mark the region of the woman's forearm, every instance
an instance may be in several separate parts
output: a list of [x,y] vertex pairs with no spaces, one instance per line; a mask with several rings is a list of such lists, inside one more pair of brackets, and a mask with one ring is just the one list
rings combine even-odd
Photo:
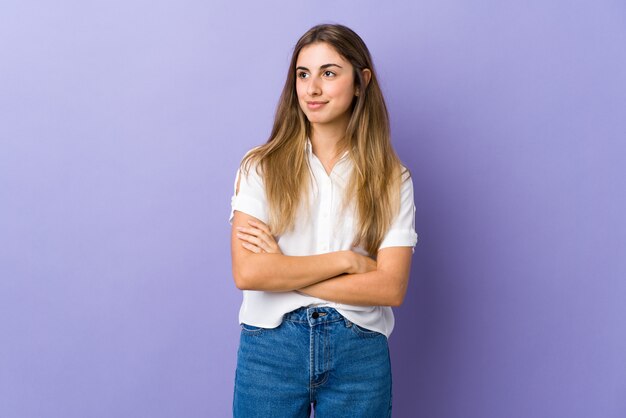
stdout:
[[272,253],[264,253],[260,254],[249,252],[243,257],[233,260],[233,275],[238,288],[244,290],[289,291],[299,289],[351,271],[353,267],[353,257],[350,251],[339,251],[330,253],[308,256],[290,256]]
[[378,250],[376,269],[342,275],[298,289],[304,294],[339,303],[364,306],[397,306],[401,305],[407,290],[411,264],[412,252],[411,247],[391,247]]
[[243,290],[257,290],[281,292],[292,291],[347,273],[363,273],[377,269],[377,262],[369,257],[350,250],[337,251],[323,254],[300,256],[289,256],[283,254],[267,225],[259,220],[239,211],[235,211],[231,236],[232,271],[236,286]]
[[353,274],[345,274],[317,283],[299,289],[300,293],[339,303],[362,306],[399,306],[402,302],[406,289],[406,285],[401,280],[397,280],[385,272],[380,270],[376,270],[365,273]]

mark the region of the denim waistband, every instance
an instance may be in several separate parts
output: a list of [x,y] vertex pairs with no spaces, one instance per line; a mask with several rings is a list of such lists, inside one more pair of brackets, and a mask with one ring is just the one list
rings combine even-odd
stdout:
[[308,323],[312,325],[323,322],[332,322],[342,320],[345,318],[337,311],[333,308],[329,307],[317,307],[313,306],[311,307],[302,307],[284,314],[283,319],[295,322]]

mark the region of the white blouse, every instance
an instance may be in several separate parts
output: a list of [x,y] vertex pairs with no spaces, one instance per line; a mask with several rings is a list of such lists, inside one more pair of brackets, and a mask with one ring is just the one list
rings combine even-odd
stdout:
[[[307,138],[305,146],[311,169],[314,187],[310,188],[310,220],[302,210],[296,214],[295,229],[275,238],[283,254],[293,256],[313,255],[344,250],[351,250],[367,256],[367,252],[361,246],[351,247],[352,240],[355,236],[355,213],[354,206],[348,206],[344,214],[339,213],[345,188],[353,165],[346,151],[334,166],[330,174],[327,174],[321,162],[312,151],[311,141]],[[303,306],[325,306],[334,308],[348,320],[364,328],[379,332],[389,337],[394,327],[394,316],[390,306],[374,306],[366,307],[337,303],[306,295],[296,291],[274,292],[244,290],[242,303],[239,314],[239,322],[271,329],[280,325],[284,314]],[[237,171],[229,221],[231,226],[235,210],[242,211],[268,224],[268,206],[262,177],[256,173],[256,165],[252,165],[247,176],[241,169]],[[379,248],[398,246],[415,246],[418,238],[415,228],[415,210],[412,180],[405,171],[401,189],[401,201],[399,214],[392,223]],[[238,194],[236,188],[238,179],[241,178]]]

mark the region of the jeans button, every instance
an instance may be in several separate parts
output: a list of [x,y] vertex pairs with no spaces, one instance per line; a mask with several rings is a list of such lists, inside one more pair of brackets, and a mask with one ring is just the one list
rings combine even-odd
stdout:
[[318,312],[313,312],[312,314],[312,318],[315,319],[317,319],[319,316]]

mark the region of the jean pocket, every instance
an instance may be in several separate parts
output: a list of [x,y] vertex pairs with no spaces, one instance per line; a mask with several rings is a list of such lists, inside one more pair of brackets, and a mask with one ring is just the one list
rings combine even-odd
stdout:
[[259,335],[264,329],[264,328],[251,325],[245,323],[241,323],[240,325],[242,333],[246,334],[255,335]]
[[381,337],[385,337],[382,333],[365,328],[354,323],[351,323],[351,328],[354,333],[360,337],[366,338]]

